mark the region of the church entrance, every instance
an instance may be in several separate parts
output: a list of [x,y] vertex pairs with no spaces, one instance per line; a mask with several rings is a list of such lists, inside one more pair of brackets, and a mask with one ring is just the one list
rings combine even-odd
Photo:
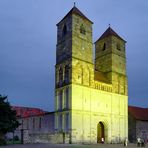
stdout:
[[104,126],[105,125],[101,122],[99,122],[97,126],[97,143],[100,143],[105,140]]

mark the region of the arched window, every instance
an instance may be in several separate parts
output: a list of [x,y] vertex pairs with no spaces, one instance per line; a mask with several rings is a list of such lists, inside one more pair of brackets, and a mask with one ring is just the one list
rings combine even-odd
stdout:
[[102,50],[104,51],[106,48],[106,43],[104,43],[103,46]]
[[39,129],[41,129],[41,124],[42,120],[40,116],[39,121]]
[[69,66],[67,64],[65,67],[65,82],[68,83],[69,81]]
[[69,88],[66,88],[65,93],[65,108],[68,109],[69,109]]
[[63,97],[63,93],[62,89],[59,93],[59,98],[58,103],[59,101],[58,106],[58,110],[62,110]]
[[58,127],[59,131],[62,131],[62,115],[61,113],[58,117],[59,117],[58,121],[59,119],[58,123]]
[[33,124],[32,125],[34,130],[35,128],[35,118],[33,118]]
[[65,24],[63,28],[62,34],[64,37],[67,33],[67,26]]
[[64,69],[60,68],[59,73],[59,82],[62,83],[63,79],[63,70]]
[[117,50],[121,50],[120,43],[117,43],[116,47],[117,45]]
[[86,31],[84,26],[83,23],[80,27],[80,33],[85,35],[86,33]]
[[65,120],[65,128],[66,132],[68,132],[69,126],[69,113],[66,113]]
[[81,66],[80,68],[78,64],[77,71],[77,83],[82,84],[83,78],[83,68]]

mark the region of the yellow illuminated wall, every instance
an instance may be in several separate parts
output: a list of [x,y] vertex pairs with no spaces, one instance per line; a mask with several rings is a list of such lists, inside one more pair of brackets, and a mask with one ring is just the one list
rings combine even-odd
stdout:
[[[55,74],[56,79],[55,84],[55,130],[59,133],[64,133],[69,135],[69,143],[95,143],[100,142],[100,138],[103,137],[107,143],[118,143],[123,141],[127,137],[128,133],[128,126],[127,122],[128,117],[127,113],[128,99],[126,69],[125,41],[119,38],[118,36],[110,35],[99,40],[95,43],[95,63],[93,63],[93,54],[92,31],[92,22],[82,15],[78,14],[76,9],[74,6],[74,10],[69,12],[64,19],[57,24],[58,30],[58,35],[57,44]],[[101,50],[104,43],[107,45],[105,50]],[[85,30],[83,33],[80,31],[81,25]],[[116,47],[120,45],[120,50]],[[103,128],[98,127],[102,124]],[[102,129],[103,132],[99,131]]]
[[97,141],[97,126],[100,121],[103,122],[105,129],[105,141],[108,142],[119,142],[124,140],[128,133],[127,128],[127,96],[120,95],[112,93],[105,92],[100,90],[96,90],[92,88],[85,87],[74,85],[72,85],[73,90],[72,95],[72,128],[73,132],[72,132],[74,139],[73,137],[73,142],[75,141],[96,143]]

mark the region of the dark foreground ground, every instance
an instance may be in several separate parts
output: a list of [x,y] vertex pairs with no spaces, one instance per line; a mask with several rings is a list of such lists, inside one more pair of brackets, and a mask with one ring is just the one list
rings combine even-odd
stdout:
[[[0,148],[122,148],[124,147],[123,144],[101,144],[91,145],[87,145],[81,144],[83,145],[79,144],[26,144],[22,145],[19,144],[15,145],[10,145],[4,146],[0,146]],[[131,148],[135,148],[138,146],[135,144],[128,144],[128,146],[127,147]],[[148,147],[148,145],[144,146],[147,147]]]

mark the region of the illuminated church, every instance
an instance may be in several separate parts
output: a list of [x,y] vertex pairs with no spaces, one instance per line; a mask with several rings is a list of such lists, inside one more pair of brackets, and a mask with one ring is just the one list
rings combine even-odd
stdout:
[[125,45],[126,41],[121,37],[109,26],[99,39],[95,43],[95,58],[93,58],[92,26],[93,22],[86,17],[75,5],[62,20],[57,25],[57,38],[56,55],[55,78],[56,76],[55,85],[55,129],[57,133],[62,133],[69,136],[69,143],[100,143],[102,138],[108,143],[118,143],[122,141],[126,138],[128,138],[128,87],[126,71],[126,52]]

